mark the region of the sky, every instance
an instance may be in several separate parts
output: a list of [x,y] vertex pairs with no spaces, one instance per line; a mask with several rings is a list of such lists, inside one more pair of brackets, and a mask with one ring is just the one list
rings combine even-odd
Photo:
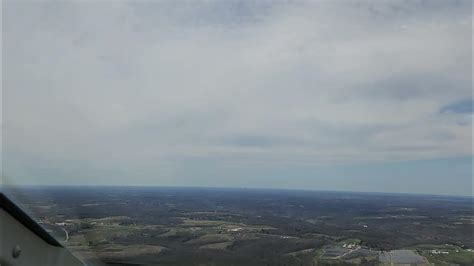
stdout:
[[460,195],[473,195],[472,114],[472,1],[458,1],[161,1],[3,1],[2,71],[3,83],[2,91],[3,185],[111,185],[251,187]]

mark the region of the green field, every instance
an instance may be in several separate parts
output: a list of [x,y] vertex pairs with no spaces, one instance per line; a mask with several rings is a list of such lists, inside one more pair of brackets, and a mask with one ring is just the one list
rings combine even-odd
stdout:
[[[465,265],[474,265],[474,252],[465,250],[457,246],[451,245],[418,245],[409,249],[415,250],[421,255],[426,257],[430,262],[436,265],[450,265],[454,264]],[[436,250],[442,252],[447,252],[450,254],[433,254],[431,250]]]

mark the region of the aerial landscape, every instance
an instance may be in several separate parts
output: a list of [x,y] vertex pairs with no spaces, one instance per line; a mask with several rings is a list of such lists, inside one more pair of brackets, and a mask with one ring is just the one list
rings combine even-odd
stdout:
[[473,0],[289,0],[29,1],[6,0],[2,2],[2,81],[0,189],[50,234],[87,265],[280,266],[345,265],[474,265],[473,130],[474,115],[472,54]]
[[413,195],[260,189],[147,187],[43,187],[25,189],[16,193],[16,197],[24,198],[22,207],[33,215],[42,226],[81,259],[95,265],[101,263],[108,265],[474,265],[474,252],[472,198],[422,195]]

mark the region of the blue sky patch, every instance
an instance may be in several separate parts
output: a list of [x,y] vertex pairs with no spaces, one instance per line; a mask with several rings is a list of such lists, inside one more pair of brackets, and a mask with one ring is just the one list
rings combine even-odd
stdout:
[[473,111],[473,100],[471,99],[466,99],[453,103],[452,103],[441,108],[440,113],[458,113],[462,114],[467,113],[472,113]]

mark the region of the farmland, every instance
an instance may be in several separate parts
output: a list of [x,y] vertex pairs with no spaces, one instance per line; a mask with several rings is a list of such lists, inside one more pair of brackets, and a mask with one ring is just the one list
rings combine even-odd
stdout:
[[371,265],[411,263],[419,265],[440,264],[472,265],[474,258],[472,232],[472,199],[457,197],[324,192],[310,191],[234,189],[109,187],[95,188],[68,187],[38,189],[30,188],[15,192],[14,197],[23,197],[22,205],[40,224],[80,258],[91,263],[142,265]]

